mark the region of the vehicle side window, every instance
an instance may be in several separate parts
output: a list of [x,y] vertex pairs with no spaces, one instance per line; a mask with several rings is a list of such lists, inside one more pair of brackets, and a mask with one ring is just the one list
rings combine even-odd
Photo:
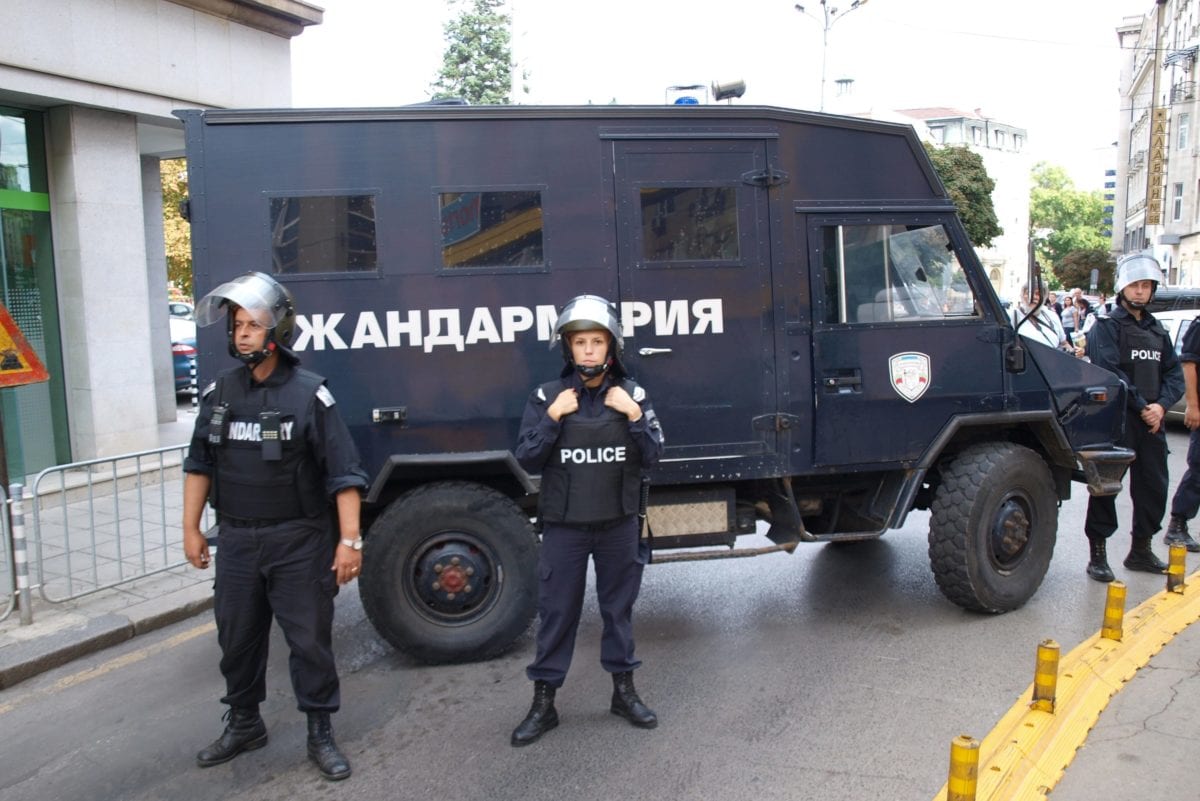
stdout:
[[342,195],[275,196],[269,198],[269,217],[273,271],[277,274],[296,274],[371,271],[377,268],[375,197],[370,194]]
[[709,186],[705,187],[647,187],[640,190],[643,256],[647,262],[680,261],[736,261],[740,259],[737,208],[737,188],[732,186]]
[[917,322],[979,316],[978,307],[962,266],[953,249],[946,231],[941,225],[913,225],[877,224],[824,226],[820,230],[823,275],[825,291],[823,321],[827,323],[890,323]]
[[444,268],[540,266],[544,263],[542,193],[538,191],[472,191],[468,192],[443,192],[439,194],[442,260]]

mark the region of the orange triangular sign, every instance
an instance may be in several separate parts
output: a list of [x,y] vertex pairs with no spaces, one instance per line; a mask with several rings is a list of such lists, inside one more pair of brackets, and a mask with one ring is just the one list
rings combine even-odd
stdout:
[[29,344],[4,306],[0,304],[0,387],[11,387],[41,382],[49,379],[48,372],[33,349]]

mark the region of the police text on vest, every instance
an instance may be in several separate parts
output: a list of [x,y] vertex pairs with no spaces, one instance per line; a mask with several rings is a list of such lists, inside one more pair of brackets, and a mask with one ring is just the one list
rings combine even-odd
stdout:
[[560,448],[560,458],[563,464],[572,464],[618,463],[626,461],[626,446],[612,446],[597,448]]

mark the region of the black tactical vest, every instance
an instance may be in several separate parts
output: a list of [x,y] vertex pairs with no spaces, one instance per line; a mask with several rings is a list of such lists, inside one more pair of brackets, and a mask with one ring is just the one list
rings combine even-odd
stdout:
[[1131,316],[1126,322],[1118,322],[1119,335],[1118,340],[1120,355],[1119,367],[1132,381],[1141,395],[1148,402],[1156,402],[1160,394],[1162,375],[1162,360],[1164,347],[1169,347],[1167,338],[1157,321],[1147,328],[1141,328]]
[[[577,412],[563,418],[560,433],[542,473],[539,507],[541,519],[551,523],[588,524],[616,520],[638,512],[641,477],[641,451],[630,432],[628,417],[605,406],[598,417],[585,417]],[[554,398],[564,387],[559,380],[542,386],[545,398]],[[633,395],[633,382],[624,382],[623,386]]]
[[[219,513],[229,517],[252,520],[281,520],[318,516],[327,506],[321,475],[309,454],[304,432],[317,389],[325,382],[322,376],[297,368],[289,380],[279,386],[259,387],[248,393],[244,377],[233,374],[246,368],[236,368],[217,379],[216,404],[228,404],[221,434],[221,443],[213,448],[216,459],[210,502]],[[281,459],[264,460],[261,417],[262,412],[278,412]]]

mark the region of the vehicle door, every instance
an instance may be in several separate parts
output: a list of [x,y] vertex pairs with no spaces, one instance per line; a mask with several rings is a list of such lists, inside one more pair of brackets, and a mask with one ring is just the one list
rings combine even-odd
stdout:
[[915,461],[954,416],[1003,409],[1003,323],[995,317],[992,303],[981,303],[983,276],[956,219],[947,215],[916,214],[809,216],[806,226],[813,304],[813,463],[818,466],[851,466]]
[[667,445],[663,469],[675,467],[690,474],[703,469],[705,479],[748,475],[773,461],[776,446],[775,401],[767,189],[762,182],[768,159],[765,142],[742,139],[727,141],[614,140],[613,144],[620,294],[626,338],[626,361],[632,373],[650,390],[663,422]]

